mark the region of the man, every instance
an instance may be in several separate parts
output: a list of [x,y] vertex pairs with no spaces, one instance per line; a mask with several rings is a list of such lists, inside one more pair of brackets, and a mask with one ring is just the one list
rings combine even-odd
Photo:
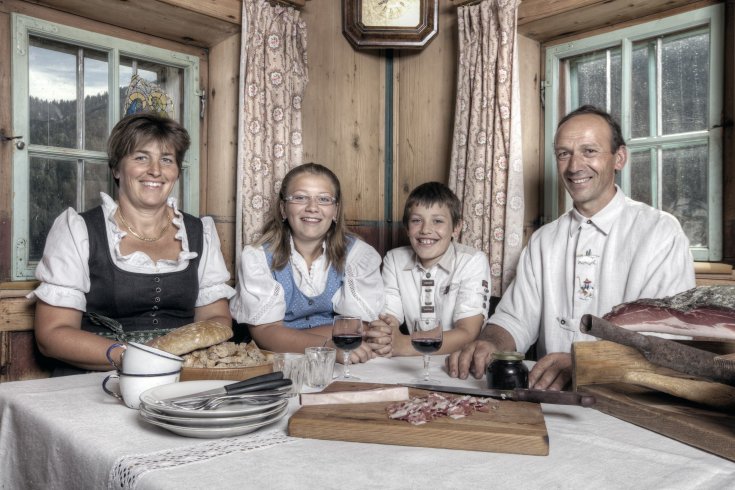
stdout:
[[558,173],[573,201],[573,209],[535,232],[521,255],[515,279],[503,296],[494,315],[489,319],[478,339],[447,358],[449,376],[466,378],[470,372],[479,379],[496,351],[527,351],[536,341],[539,360],[529,374],[529,387],[560,390],[571,381],[571,345],[573,341],[595,339],[579,331],[579,321],[584,314],[603,315],[619,304],[641,298],[664,297],[695,287],[693,263],[687,239],[674,216],[626,198],[615,184],[615,173],[625,167],[627,150],[618,124],[605,112],[592,106],[583,106],[564,117],[558,125],[554,145]]

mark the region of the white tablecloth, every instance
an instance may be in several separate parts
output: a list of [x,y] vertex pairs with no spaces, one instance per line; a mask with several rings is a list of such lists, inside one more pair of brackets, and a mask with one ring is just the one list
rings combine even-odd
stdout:
[[[287,417],[277,424],[240,437],[212,440],[185,438],[143,422],[136,413],[102,391],[103,373],[0,384],[0,489],[93,489],[133,487],[138,489],[343,488],[419,489],[504,487],[557,489],[618,488],[715,489],[735,488],[735,467],[734,463],[609,416],[592,409],[570,406],[542,405],[550,441],[550,456],[531,456],[291,438],[286,436]],[[404,383],[419,373],[421,360],[414,358],[377,359],[352,369],[365,382]],[[442,371],[440,358],[433,362],[433,376],[446,384],[482,387],[485,380],[453,380]],[[295,398],[291,403],[291,413],[299,408]]]

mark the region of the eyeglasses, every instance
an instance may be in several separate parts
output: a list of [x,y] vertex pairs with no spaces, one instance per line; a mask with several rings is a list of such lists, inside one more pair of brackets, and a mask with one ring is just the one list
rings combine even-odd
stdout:
[[293,204],[298,205],[305,205],[311,202],[315,201],[317,205],[322,206],[329,206],[333,205],[337,203],[337,198],[332,196],[326,195],[320,195],[314,196],[304,195],[298,194],[300,195],[290,195],[283,198],[283,201]]

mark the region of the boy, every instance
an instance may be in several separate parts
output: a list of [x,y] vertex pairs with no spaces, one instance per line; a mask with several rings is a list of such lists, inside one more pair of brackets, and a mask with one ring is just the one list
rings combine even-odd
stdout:
[[374,327],[388,325],[392,330],[392,350],[390,355],[399,356],[421,355],[411,345],[410,336],[401,334],[398,326],[405,321],[409,330],[419,320],[438,319],[444,330],[443,344],[437,354],[451,353],[476,339],[486,319],[488,310],[490,270],[486,255],[482,252],[455,242],[461,228],[461,206],[458,198],[445,184],[430,182],[418,186],[409,195],[404,208],[403,222],[411,245],[390,250],[384,259],[382,273],[385,290],[385,308],[379,319],[373,322]]

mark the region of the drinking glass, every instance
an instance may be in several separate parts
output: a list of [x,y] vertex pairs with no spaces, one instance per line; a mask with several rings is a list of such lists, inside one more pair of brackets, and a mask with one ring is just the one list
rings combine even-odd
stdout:
[[362,343],[364,330],[362,320],[358,317],[340,315],[336,315],[334,319],[332,334],[332,340],[335,346],[343,351],[343,360],[344,370],[341,379],[350,380],[358,380],[359,378],[351,375],[349,369],[351,351],[359,347]]
[[438,381],[429,377],[429,369],[431,354],[437,351],[441,348],[443,340],[443,330],[439,319],[420,319],[413,324],[411,331],[411,341],[413,348],[423,355],[423,374],[421,378],[417,378],[411,381],[421,383],[431,382],[434,383]]

